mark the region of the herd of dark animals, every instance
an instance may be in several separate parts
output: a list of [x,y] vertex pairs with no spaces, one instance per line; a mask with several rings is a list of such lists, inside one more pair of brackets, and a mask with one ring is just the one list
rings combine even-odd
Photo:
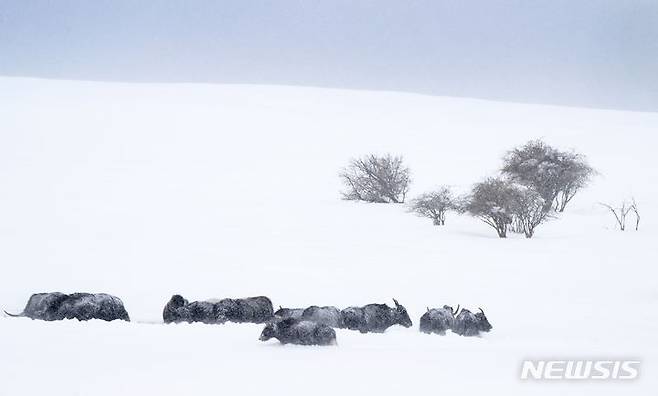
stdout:
[[435,333],[433,334],[445,335],[448,329],[455,333],[462,336],[477,336],[482,332],[486,332],[491,331],[492,327],[483,311],[480,307],[478,312],[474,314],[470,311],[466,309],[459,310],[459,305],[454,312],[452,307],[445,305],[442,308],[434,309],[427,308],[427,312],[422,315],[420,321],[420,331],[428,334]]
[[163,311],[163,319],[165,323],[180,322],[200,322],[210,324],[221,324],[227,321],[241,323],[264,323],[270,320],[273,315],[273,311],[272,304],[269,298],[263,296],[238,299],[225,299],[214,301],[195,301],[190,303],[180,295],[174,295],[166,305]]
[[[315,345],[336,345],[336,329],[356,330],[362,333],[382,333],[395,324],[408,328],[412,326],[412,322],[405,308],[394,299],[394,308],[384,304],[369,304],[362,307],[349,307],[342,310],[332,306],[311,306],[307,308],[279,308],[275,313],[270,299],[263,296],[238,299],[227,299],[190,302],[179,295],[174,295],[164,307],[163,316],[164,323],[197,322],[209,324],[220,324],[228,322],[266,324],[260,336],[261,342],[274,338],[284,344]],[[83,293],[64,294],[64,293],[37,293],[31,296],[22,314],[6,314],[13,317],[24,317],[48,321],[75,319],[82,321],[93,319],[131,321],[121,299],[112,295]],[[445,335],[448,330],[462,336],[478,336],[493,329],[482,309],[475,313],[459,307],[455,310],[449,306],[445,305],[441,308],[427,310],[420,319],[420,331],[424,333]]]

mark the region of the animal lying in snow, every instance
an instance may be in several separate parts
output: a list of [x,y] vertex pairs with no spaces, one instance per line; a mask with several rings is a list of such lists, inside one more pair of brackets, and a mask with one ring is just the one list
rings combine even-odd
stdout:
[[363,307],[350,307],[342,310],[341,315],[344,327],[351,330],[357,330],[363,333],[373,332],[380,333],[392,326],[398,324],[408,328],[412,326],[411,320],[405,308],[397,302],[394,298],[395,308],[391,308],[384,304],[369,304]]
[[280,307],[274,314],[274,320],[280,320],[290,318],[306,320],[321,324],[325,324],[333,328],[344,328],[340,309],[332,306],[325,306],[321,307],[317,306],[311,306],[307,308],[286,308]]
[[304,320],[292,318],[288,318],[279,321],[275,321],[267,324],[263,330],[259,339],[262,341],[266,341],[272,338],[276,338],[283,344],[312,345],[336,345],[336,333],[332,328],[326,325]]
[[455,311],[452,307],[445,305],[441,308],[434,308],[432,309],[428,308],[426,313],[424,313],[420,319],[420,331],[428,334],[433,333],[441,335],[445,335],[446,331],[453,328],[455,320],[455,315],[459,310],[459,305]]
[[180,295],[174,295],[166,305],[163,311],[163,319],[165,323],[178,322],[200,322],[212,324],[221,323],[228,321],[241,323],[245,322],[256,323],[263,323],[273,319],[273,309],[272,304],[269,298],[263,296],[238,299],[224,299],[217,301],[212,300],[204,301],[195,301],[190,303]]
[[81,293],[66,294],[57,292],[52,293],[40,293],[32,295],[22,313],[17,315],[5,312],[7,315],[15,317],[28,317],[32,319],[51,321],[67,319],[76,319],[83,321],[94,319],[99,319],[107,321],[118,320],[130,321],[129,316],[121,300],[117,297],[110,295],[101,293],[97,294]]
[[478,336],[482,332],[486,332],[491,331],[492,327],[485,315],[483,310],[479,308],[480,312],[474,314],[466,309],[462,309],[455,318],[452,330],[455,333],[464,336]]

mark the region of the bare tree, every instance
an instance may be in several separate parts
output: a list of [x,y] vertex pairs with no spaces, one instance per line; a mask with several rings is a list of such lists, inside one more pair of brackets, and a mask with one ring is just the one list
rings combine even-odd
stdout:
[[[632,205],[629,205],[626,201],[622,201],[622,205],[616,208],[608,204],[600,203],[603,206],[607,208],[612,213],[615,218],[616,222],[619,227],[621,231],[625,231],[626,225],[626,218],[628,214],[632,209]],[[636,224],[639,225],[639,217]]]
[[557,211],[562,212],[578,191],[588,184],[592,176],[596,174],[595,170],[588,165],[584,156],[573,152],[560,151],[539,140],[534,140],[509,152],[504,159],[503,173],[514,181],[532,188],[539,193],[544,200],[544,210],[548,211],[553,208]]
[[555,209],[560,212],[563,212],[567,205],[579,190],[587,186],[592,176],[596,175],[596,171],[588,165],[585,159],[582,155],[572,152],[561,152],[558,161],[561,172],[557,182],[557,195],[555,199]]
[[497,231],[499,237],[505,238],[508,231],[515,227],[517,232],[522,233],[528,238],[533,237],[536,227],[554,215],[550,211],[545,211],[545,201],[538,192],[529,187],[516,184],[510,180],[498,178],[491,178],[475,185],[471,194],[466,200],[463,209],[492,227]]
[[464,205],[463,209],[469,213],[495,229],[500,238],[506,238],[508,227],[511,223],[514,215],[514,197],[516,193],[516,188],[510,181],[498,178],[489,178],[484,181],[476,184]]
[[418,197],[412,200],[409,210],[421,216],[427,217],[432,219],[434,225],[445,225],[445,216],[447,211],[455,209],[457,208],[454,197],[449,188],[445,186],[441,186],[438,190],[431,192],[425,193]]
[[545,211],[545,201],[538,192],[530,188],[522,186],[516,186],[512,195],[512,203],[513,223],[517,225],[518,231],[523,233],[528,238],[532,238],[536,227],[553,216],[551,211]]
[[358,159],[352,159],[347,167],[341,170],[339,175],[346,188],[342,193],[343,199],[382,203],[404,203],[410,182],[410,171],[403,163],[403,157],[388,154],[384,156],[377,156],[372,154]]

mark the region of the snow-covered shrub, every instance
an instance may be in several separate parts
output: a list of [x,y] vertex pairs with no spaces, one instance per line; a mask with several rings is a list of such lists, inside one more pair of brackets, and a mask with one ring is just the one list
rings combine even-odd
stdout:
[[565,207],[578,191],[588,184],[592,176],[596,174],[595,170],[589,166],[583,155],[573,152],[560,151],[540,140],[534,140],[510,151],[504,159],[503,174],[507,176],[512,180],[532,188],[539,193],[544,200],[544,211],[549,211],[553,208],[560,212],[564,211]]
[[347,167],[341,170],[339,175],[346,188],[342,193],[343,199],[382,203],[404,203],[410,182],[410,171],[403,163],[403,157],[388,154],[384,156],[377,156],[372,154],[358,159],[352,159]]
[[449,188],[445,186],[442,186],[435,191],[425,193],[416,198],[411,201],[410,210],[420,216],[431,218],[434,225],[445,225],[445,215],[447,211],[457,209],[457,205],[454,197]]
[[529,187],[521,186],[514,186],[514,191],[511,204],[513,217],[513,222],[518,227],[517,231],[523,233],[528,239],[534,235],[534,231],[536,227],[552,216],[552,211],[545,210],[545,201],[538,192]]
[[465,201],[463,209],[495,229],[500,238],[506,238],[508,227],[512,223],[514,212],[515,199],[514,198],[517,193],[517,187],[511,182],[507,180],[499,178],[489,178],[484,181],[476,184],[473,189],[470,195]]
[[500,178],[490,178],[475,185],[471,194],[465,201],[463,210],[478,218],[495,229],[501,238],[505,238],[512,224],[517,224],[518,232],[522,232],[528,239],[533,236],[536,227],[552,216],[551,212],[545,210],[545,201],[538,192],[531,188],[517,184],[509,180]]

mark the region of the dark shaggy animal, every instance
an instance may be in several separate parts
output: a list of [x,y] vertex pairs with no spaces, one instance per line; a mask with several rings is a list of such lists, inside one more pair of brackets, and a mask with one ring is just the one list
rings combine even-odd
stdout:
[[335,328],[344,328],[341,312],[338,308],[331,306],[326,306],[322,307],[316,306],[310,306],[303,311],[301,319],[311,321],[319,324],[323,324]]
[[285,319],[267,324],[263,330],[259,339],[262,341],[266,341],[272,338],[276,338],[283,344],[312,345],[336,345],[336,333],[332,328],[324,324],[315,323],[315,322],[290,318]]
[[94,319],[99,319],[107,321],[118,320],[130,321],[129,316],[121,300],[117,297],[110,295],[101,293],[97,294],[81,293],[66,294],[57,292],[52,293],[40,293],[32,295],[22,313],[17,315],[5,312],[7,315],[15,317],[28,317],[32,319],[51,321],[67,319],[76,319],[83,321]]
[[285,319],[289,318],[300,319],[305,309],[303,308],[284,308],[279,305],[279,309],[274,313],[274,319],[279,320]]
[[263,296],[238,299],[224,299],[217,301],[196,301],[190,303],[180,295],[174,295],[166,305],[163,311],[163,318],[165,323],[178,322],[199,322],[212,324],[223,323],[227,321],[242,323],[246,322],[253,323],[265,323],[273,318],[273,309],[272,304],[269,298]]
[[482,332],[486,332],[491,331],[492,327],[485,315],[483,310],[480,308],[480,312],[474,314],[465,308],[456,316],[452,330],[454,333],[464,336],[478,336]]
[[459,311],[459,305],[455,311],[451,306],[444,305],[442,308],[434,309],[428,309],[427,312],[422,315],[420,319],[420,331],[427,334],[433,333],[441,335],[445,335],[447,330],[451,330],[454,326],[456,313]]
[[390,327],[397,324],[407,327],[412,327],[412,322],[406,310],[402,305],[398,304],[397,300],[393,299],[396,308],[391,308],[384,304],[370,304],[363,307],[350,307],[342,310],[341,315],[344,327],[353,330],[357,330],[363,333],[373,332],[377,333],[381,333]]

